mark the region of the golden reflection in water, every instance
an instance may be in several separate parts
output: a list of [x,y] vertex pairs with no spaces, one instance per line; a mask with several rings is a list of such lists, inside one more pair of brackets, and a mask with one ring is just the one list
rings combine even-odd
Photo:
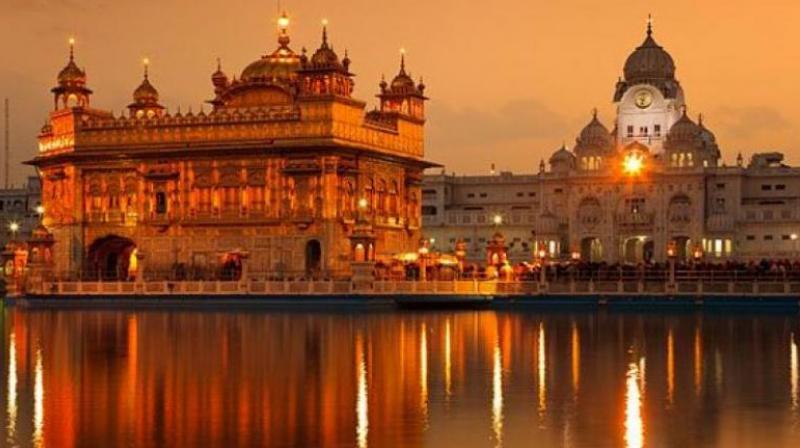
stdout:
[[639,368],[636,363],[629,363],[628,370],[626,376],[625,417],[625,445],[629,448],[635,448],[644,446],[644,426],[641,412],[642,404],[642,394],[640,388],[640,373]]
[[703,368],[702,364],[703,360],[703,349],[700,328],[696,326],[694,337],[694,378],[695,394],[699,395],[701,391],[701,383],[703,372]]
[[502,372],[502,355],[498,341],[494,347],[493,362],[492,400],[492,426],[497,447],[502,446],[503,436],[503,395]]
[[794,333],[790,333],[790,370],[791,392],[791,398],[792,408],[795,412],[798,408],[798,348],[794,337]]
[[425,425],[427,428],[428,404],[428,355],[427,336],[426,325],[422,324],[420,339],[420,387],[421,393],[420,400],[420,404]]
[[356,435],[358,448],[366,448],[368,445],[368,429],[369,425],[368,402],[368,392],[366,372],[366,363],[363,342],[360,336],[356,340],[356,345],[357,357],[356,361],[357,383],[356,412],[357,419],[356,426]]
[[449,399],[452,393],[451,385],[452,365],[451,327],[449,318],[446,322],[445,335],[445,389],[446,397]]
[[43,430],[44,422],[44,394],[43,377],[42,354],[41,349],[38,347],[36,353],[35,368],[34,400],[33,437],[34,446],[44,446]]
[[670,406],[672,406],[674,398],[674,379],[675,375],[674,354],[674,338],[672,328],[668,329],[667,342],[667,401]]
[[546,411],[546,357],[545,332],[543,323],[539,323],[538,342],[538,355],[537,359],[538,385],[538,401],[540,413]]
[[573,390],[576,394],[579,388],[580,376],[580,335],[574,320],[572,323],[571,339],[572,351],[571,349],[572,363],[572,370]]
[[16,433],[17,407],[17,384],[18,384],[16,356],[16,340],[14,332],[10,333],[9,350],[7,392],[7,412],[8,420],[7,425],[8,435],[11,440],[15,439]]

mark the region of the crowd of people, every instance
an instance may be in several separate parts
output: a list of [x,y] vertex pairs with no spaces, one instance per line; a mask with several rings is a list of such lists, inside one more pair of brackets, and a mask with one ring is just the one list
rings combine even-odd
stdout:
[[[669,262],[635,263],[618,263],[571,261],[554,261],[543,263],[521,263],[513,265],[507,262],[501,264],[484,266],[469,262],[457,269],[442,269],[434,265],[427,266],[425,278],[429,280],[476,279],[480,280],[535,281],[542,280],[542,268],[547,282],[572,281],[669,281],[671,277],[671,268]],[[710,281],[800,281],[800,260],[764,260],[758,261],[698,261],[676,262],[674,268],[674,280],[679,281],[703,280]],[[406,280],[421,280],[421,266],[413,263],[405,266],[403,273]],[[377,277],[388,277],[383,274]]]

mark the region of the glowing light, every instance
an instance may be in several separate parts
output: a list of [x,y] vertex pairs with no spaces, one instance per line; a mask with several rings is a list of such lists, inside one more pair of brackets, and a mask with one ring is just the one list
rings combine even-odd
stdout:
[[34,446],[39,447],[44,446],[44,434],[43,430],[44,420],[44,402],[43,370],[41,349],[37,349],[36,353],[34,389],[34,411],[33,426],[34,424],[33,438]]
[[572,326],[571,342],[572,348],[572,378],[574,391],[577,392],[579,387],[580,377],[580,335],[577,327],[573,321]]
[[631,152],[624,158],[623,163],[623,170],[626,174],[631,175],[635,175],[639,174],[642,170],[644,166],[644,162],[643,158],[640,154],[635,152]]
[[420,395],[421,405],[425,421],[425,426],[427,426],[428,389],[428,356],[427,337],[426,326],[424,323],[421,328],[420,343]]
[[277,23],[279,28],[284,31],[288,28],[290,24],[290,20],[287,14],[284,12],[278,19]]
[[360,448],[366,448],[368,443],[368,428],[369,424],[368,403],[368,392],[364,351],[361,341],[357,339],[357,362],[356,366],[357,374],[357,389],[356,412],[357,417],[356,428],[357,446]]
[[7,416],[8,420],[7,425],[8,435],[9,439],[14,439],[16,434],[17,402],[17,387],[18,383],[16,357],[16,344],[15,335],[12,331],[10,335],[9,348],[8,374],[7,389]]
[[644,426],[641,412],[642,404],[642,400],[640,386],[640,375],[639,368],[636,363],[629,363],[628,370],[626,376],[625,427],[625,438],[626,447],[631,448],[638,448],[644,446]]
[[406,53],[406,49],[403,47],[402,46],[399,50],[399,51],[401,55],[405,55]]
[[150,64],[150,59],[148,57],[144,57],[142,61],[142,62],[144,66],[149,66]]
[[672,330],[670,327],[667,338],[667,400],[669,405],[673,405],[674,395],[674,379],[675,375],[674,364],[674,339]]
[[797,412],[798,408],[798,385],[799,375],[798,368],[799,370],[798,361],[798,349],[793,332],[790,336],[790,370],[791,392],[791,397],[792,409]]
[[798,238],[798,234],[794,233],[790,235],[791,240],[797,240]]
[[493,216],[493,223],[496,225],[500,225],[503,223],[503,219],[501,215],[498,214]]
[[37,214],[42,215],[44,214],[45,210],[45,209],[42,205],[38,205],[35,210]]
[[323,26],[327,26],[329,22],[327,18],[323,18],[321,21],[321,22]]
[[364,210],[366,210],[369,204],[368,200],[365,198],[361,198],[360,200],[359,198],[358,205],[359,209]]
[[503,395],[502,372],[502,357],[498,341],[494,346],[493,367],[492,396],[492,426],[495,438],[496,446],[502,446],[503,432]]
[[546,409],[546,348],[545,331],[542,323],[539,324],[538,339],[538,352],[537,361],[538,383],[538,397],[539,411],[542,412]]
[[68,42],[70,46],[74,46],[76,42],[76,39],[74,37],[70,37],[68,40]]
[[446,321],[445,342],[445,392],[448,399],[452,393],[451,385],[452,386],[451,376],[452,374],[452,362],[451,331],[450,320]]
[[694,379],[695,393],[699,396],[702,384],[703,368],[702,361],[703,363],[703,349],[701,336],[699,328],[696,327],[694,337]]
[[12,233],[16,233],[19,230],[20,226],[17,222],[11,222],[9,225],[9,229]]

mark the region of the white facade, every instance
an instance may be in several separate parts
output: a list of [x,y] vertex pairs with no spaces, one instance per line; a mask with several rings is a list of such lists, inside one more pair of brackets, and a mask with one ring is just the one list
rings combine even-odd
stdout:
[[735,166],[720,165],[720,150],[713,133],[705,127],[701,119],[693,122],[688,116],[672,58],[655,41],[649,28],[645,42],[625,61],[625,77],[617,83],[614,99],[618,109],[611,132],[595,116],[581,132],[572,151],[560,148],[549,158],[549,170],[542,161],[538,173],[519,175],[506,172],[490,176],[426,175],[423,187],[423,222],[425,236],[433,239],[436,250],[452,251],[457,241],[464,240],[470,260],[485,261],[486,244],[499,232],[504,236],[512,262],[531,260],[536,252],[546,250],[550,257],[612,262],[665,261],[671,248],[679,258],[758,260],[765,258],[800,258],[800,169],[786,166],[780,153],[755,154],[747,165],[739,155]]

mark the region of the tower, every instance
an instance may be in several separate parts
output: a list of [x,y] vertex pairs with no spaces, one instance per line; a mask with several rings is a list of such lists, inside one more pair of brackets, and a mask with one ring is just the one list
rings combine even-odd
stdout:
[[69,41],[69,60],[67,64],[59,73],[57,79],[58,85],[51,90],[54,95],[54,109],[57,110],[71,108],[85,108],[89,106],[89,101],[92,91],[86,87],[86,83],[87,79],[85,71],[77,66],[75,62],[74,52],[75,40],[71,38]]
[[680,119],[684,102],[683,90],[675,77],[675,65],[671,56],[653,38],[652,20],[648,19],[645,41],[628,57],[624,67],[624,79],[620,79],[617,84],[614,99],[617,109],[617,146],[626,146],[636,141],[646,146],[654,153],[662,153],[665,138],[672,125]]
[[147,119],[163,116],[164,107],[159,104],[159,94],[156,88],[149,82],[149,60],[144,58],[144,76],[142,82],[135,90],[133,94],[133,102],[128,107],[132,117],[139,119]]
[[405,61],[405,53],[401,52],[400,70],[389,85],[384,79],[380,84],[381,93],[377,96],[380,100],[380,108],[381,112],[392,112],[408,118],[424,121],[425,117],[424,103],[427,99],[424,95],[425,86],[421,79],[418,85],[414,82],[413,78],[406,72]]

